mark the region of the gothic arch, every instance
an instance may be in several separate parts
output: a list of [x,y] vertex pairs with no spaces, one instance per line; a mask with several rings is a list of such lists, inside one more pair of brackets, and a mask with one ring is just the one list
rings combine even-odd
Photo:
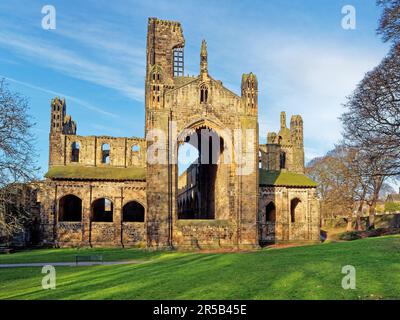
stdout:
[[145,220],[145,208],[139,201],[133,200],[128,202],[123,206],[122,214],[123,216],[123,222],[144,222]]
[[265,220],[268,224],[268,222],[275,223],[276,221],[276,207],[273,201],[270,201],[267,205],[265,209]]
[[300,199],[296,197],[297,198],[293,198],[290,203],[290,219],[291,223],[293,223],[298,222],[299,216],[301,213],[301,201]]
[[153,66],[150,71],[151,79],[152,80],[159,82],[162,81],[163,75],[163,70],[161,66],[157,64]]
[[58,219],[59,221],[72,222],[81,222],[82,220],[82,199],[72,194],[69,194],[64,196],[59,199],[59,206]]

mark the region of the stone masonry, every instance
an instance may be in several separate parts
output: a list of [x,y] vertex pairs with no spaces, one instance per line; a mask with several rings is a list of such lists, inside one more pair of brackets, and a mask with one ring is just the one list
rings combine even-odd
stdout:
[[[185,41],[180,23],[149,17],[147,39],[145,93],[145,138],[119,138],[104,136],[77,136],[77,125],[67,113],[66,100],[55,97],[51,103],[49,170],[39,192],[42,242],[57,246],[132,246],[158,248],[219,248],[223,247],[252,248],[271,243],[286,241],[319,241],[319,205],[316,196],[316,184],[304,175],[303,122],[301,116],[291,116],[290,128],[286,128],[286,115],[282,112],[280,133],[268,133],[267,144],[260,145],[258,139],[258,80],[253,73],[242,74],[240,96],[230,90],[209,74],[207,43],[203,40],[200,50],[200,70],[198,76],[184,76],[184,51]],[[198,148],[199,160],[180,175],[178,167],[178,150],[186,142]]]

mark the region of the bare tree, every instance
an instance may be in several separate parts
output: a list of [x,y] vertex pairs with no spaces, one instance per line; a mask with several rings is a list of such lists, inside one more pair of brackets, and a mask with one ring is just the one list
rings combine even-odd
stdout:
[[367,74],[357,87],[354,93],[349,97],[345,106],[347,110],[341,117],[344,129],[343,135],[345,145],[358,149],[358,168],[360,177],[366,188],[366,201],[370,208],[369,223],[373,229],[376,206],[384,182],[390,177],[400,176],[400,59],[398,47],[393,47],[387,57],[373,70]]
[[21,231],[28,220],[29,210],[23,202],[23,191],[26,183],[35,179],[38,168],[36,166],[36,157],[34,140],[31,130],[34,125],[31,118],[28,114],[28,103],[27,99],[18,93],[11,92],[3,78],[0,82],[0,236],[7,238],[17,231]]
[[308,165],[306,171],[314,180],[318,182],[318,186],[317,191],[321,200],[321,207],[322,217],[329,218],[340,216],[346,218],[349,222],[349,226],[351,226],[352,216],[357,203],[365,199],[365,191],[356,170],[355,161],[357,154],[353,149],[338,145],[335,149],[329,152],[323,157],[317,158],[311,161]]
[[379,22],[379,25],[376,33],[380,34],[385,42],[389,42],[390,41],[394,43],[394,44],[399,43],[400,39],[400,0],[378,0],[377,3],[379,6],[383,7],[383,12]]
[[374,152],[365,152],[364,150],[343,144],[338,146],[323,157],[317,158],[311,161],[308,165],[306,171],[314,180],[318,182],[318,194],[321,200],[321,209],[322,217],[328,218],[340,216],[344,218],[348,221],[348,229],[351,229],[354,216],[356,214],[356,222],[355,226],[356,230],[362,230],[361,219],[365,205],[369,205],[369,226],[373,229],[376,207],[381,191],[389,188],[385,183],[387,176],[381,174],[381,172],[387,172],[386,160],[383,156],[375,157]]
[[350,145],[364,150],[370,153],[374,150],[375,158],[385,157],[387,166],[377,166],[376,169],[385,169],[379,174],[396,176],[400,174],[400,66],[400,58],[397,48],[393,48],[388,56],[372,71],[367,74],[357,87],[355,91],[348,99],[346,105],[347,111],[343,114],[341,118],[344,128],[343,136],[346,142]]

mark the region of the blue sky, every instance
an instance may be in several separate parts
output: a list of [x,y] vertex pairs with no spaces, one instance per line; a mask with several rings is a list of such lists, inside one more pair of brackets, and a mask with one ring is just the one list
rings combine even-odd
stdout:
[[[37,125],[35,131],[42,170],[47,170],[50,99],[57,95],[67,98],[68,113],[78,122],[78,135],[144,136],[144,89],[146,30],[148,17],[181,21],[186,42],[185,53],[185,74],[197,75],[199,71],[199,52],[202,37],[208,41],[209,71],[214,78],[219,79],[230,89],[239,94],[241,75],[251,71],[257,75],[259,82],[259,107],[260,139],[264,142],[268,131],[279,130],[279,112],[285,110],[290,120],[290,114],[302,114],[304,122],[306,160],[325,154],[340,138],[341,127],[337,117],[343,112],[342,104],[366,72],[378,64],[389,48],[375,34],[380,11],[373,0],[346,1],[332,0],[194,1],[135,1],[127,0],[43,1],[1,0],[0,5],[0,76],[8,78],[11,88],[27,96]],[[56,7],[57,30],[42,30],[42,7],[49,4]],[[354,5],[357,19],[356,30],[344,30],[341,26],[343,5]]]

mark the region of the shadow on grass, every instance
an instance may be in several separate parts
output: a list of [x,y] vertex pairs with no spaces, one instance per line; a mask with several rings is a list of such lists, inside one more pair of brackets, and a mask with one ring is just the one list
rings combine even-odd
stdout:
[[[336,243],[305,247],[300,247],[244,253],[214,254],[188,253],[166,253],[156,256],[149,262],[137,265],[127,265],[84,267],[77,268],[67,267],[57,268],[57,289],[45,291],[40,286],[42,276],[39,269],[30,269],[27,273],[19,269],[1,274],[0,296],[15,299],[351,299],[400,298],[400,282],[397,276],[400,270],[399,248],[400,242],[399,236],[361,240],[349,243]],[[354,265],[357,271],[357,290],[342,290],[341,281],[344,276],[341,272],[344,265]]]

